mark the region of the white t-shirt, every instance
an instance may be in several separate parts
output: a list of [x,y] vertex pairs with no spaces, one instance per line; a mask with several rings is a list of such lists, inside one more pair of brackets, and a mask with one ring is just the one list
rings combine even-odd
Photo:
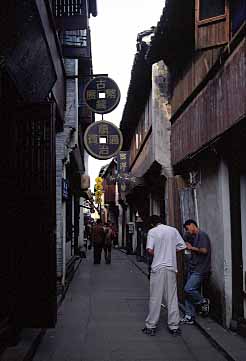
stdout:
[[167,268],[176,272],[177,272],[177,265],[176,250],[181,250],[187,248],[183,239],[176,228],[161,224],[160,224],[148,231],[146,248],[154,250],[154,254],[153,261],[151,267],[152,271],[154,272],[162,268]]

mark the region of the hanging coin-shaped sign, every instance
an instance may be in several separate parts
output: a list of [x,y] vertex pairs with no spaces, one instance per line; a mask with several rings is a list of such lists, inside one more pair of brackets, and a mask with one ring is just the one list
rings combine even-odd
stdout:
[[84,99],[88,107],[90,108],[92,112],[101,114],[105,114],[110,112],[116,108],[119,103],[120,99],[120,91],[115,81],[108,77],[104,76],[97,76],[92,79],[85,85],[84,94]]
[[89,126],[86,130],[84,136],[84,144],[86,149],[91,156],[97,159],[102,159],[102,160],[111,158],[117,155],[121,149],[123,142],[123,138],[122,134],[120,130],[117,126],[110,122],[106,121],[97,121]]

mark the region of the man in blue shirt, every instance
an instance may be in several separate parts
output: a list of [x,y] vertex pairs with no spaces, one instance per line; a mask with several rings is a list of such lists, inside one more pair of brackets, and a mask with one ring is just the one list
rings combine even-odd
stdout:
[[187,232],[193,236],[193,240],[192,245],[190,242],[186,242],[187,249],[191,251],[191,255],[189,261],[189,270],[184,290],[186,295],[185,304],[185,314],[183,319],[181,319],[181,324],[193,324],[194,322],[196,312],[195,307],[199,306],[203,316],[208,316],[210,303],[209,299],[203,297],[200,292],[201,286],[203,281],[209,276],[211,267],[211,243],[208,235],[203,231],[199,229],[197,224],[194,220],[190,219],[184,223],[184,227]]

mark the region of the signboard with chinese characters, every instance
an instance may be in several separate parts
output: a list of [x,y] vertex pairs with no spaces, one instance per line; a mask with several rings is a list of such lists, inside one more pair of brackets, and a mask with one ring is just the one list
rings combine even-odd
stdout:
[[117,173],[122,176],[127,175],[129,171],[129,151],[120,151],[118,155],[117,156]]
[[120,151],[118,155],[117,156],[117,167],[118,179],[119,189],[121,192],[125,192],[127,190],[126,179],[126,178],[129,174],[129,151]]
[[120,91],[117,84],[111,78],[104,76],[97,76],[89,81],[86,85],[84,91],[84,99],[87,105],[94,113],[105,114],[110,112],[116,108],[119,103],[120,99]]
[[134,222],[129,222],[128,225],[128,232],[129,234],[133,234],[135,230],[135,226]]
[[62,178],[62,196],[63,200],[68,200],[69,198],[69,185],[67,179]]
[[85,132],[84,137],[84,144],[86,149],[91,156],[97,159],[102,159],[102,160],[111,158],[118,154],[122,146],[123,141],[123,137],[121,132],[119,128],[111,122],[105,121],[97,121],[88,127]]

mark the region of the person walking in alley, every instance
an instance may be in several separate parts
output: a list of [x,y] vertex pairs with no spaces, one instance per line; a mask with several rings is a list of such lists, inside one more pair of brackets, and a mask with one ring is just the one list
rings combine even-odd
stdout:
[[92,233],[92,239],[94,250],[94,264],[100,264],[101,262],[101,256],[102,250],[104,246],[105,238],[105,232],[104,228],[100,219],[98,219],[96,223],[97,224],[93,226]]
[[105,260],[106,264],[110,264],[111,262],[111,253],[113,237],[113,232],[112,227],[110,223],[111,222],[107,222],[104,228],[105,230],[105,240],[103,248],[104,250]]
[[201,286],[203,281],[208,277],[210,273],[211,263],[211,243],[208,235],[203,231],[199,229],[197,224],[194,220],[190,219],[184,223],[184,228],[193,238],[192,245],[190,242],[186,242],[187,249],[191,251],[191,255],[189,261],[188,274],[186,283],[184,289],[186,297],[185,300],[185,315],[181,320],[181,324],[193,324],[194,322],[196,311],[195,307],[198,306],[203,316],[207,316],[209,312],[210,304],[209,299],[203,297],[200,292]]
[[146,249],[149,254],[153,256],[153,260],[151,265],[150,284],[149,312],[145,322],[145,327],[141,330],[146,334],[151,335],[155,335],[157,324],[159,320],[162,300],[163,296],[168,310],[168,329],[172,335],[177,335],[181,333],[179,326],[180,320],[177,293],[177,282],[176,278],[177,266],[176,252],[186,249],[186,246],[184,241],[176,228],[165,225],[161,223],[161,218],[155,214],[150,217],[150,223],[153,228],[148,231]]

